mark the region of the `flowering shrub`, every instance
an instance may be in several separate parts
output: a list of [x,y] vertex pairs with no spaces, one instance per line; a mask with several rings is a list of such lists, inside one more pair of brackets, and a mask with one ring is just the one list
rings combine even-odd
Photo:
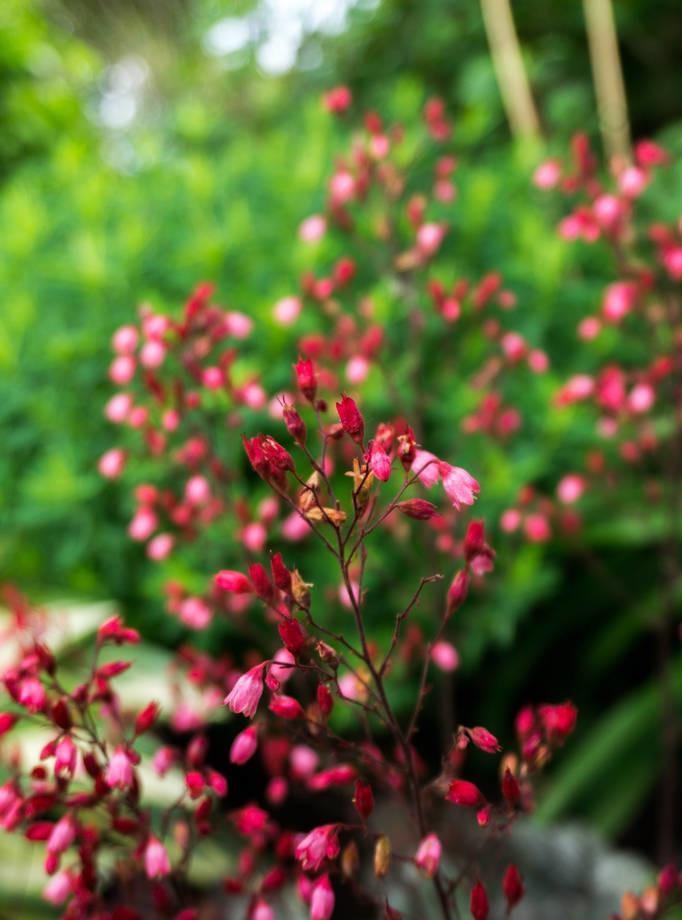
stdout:
[[[10,777],[0,791],[0,824],[45,847],[46,897],[69,917],[198,917],[203,898],[191,873],[206,838],[237,854],[223,891],[250,920],[273,918],[284,893],[293,889],[313,920],[330,918],[341,896],[371,915],[399,918],[387,880],[396,865],[412,865],[430,891],[434,914],[456,917],[465,903],[476,920],[489,917],[491,893],[482,880],[478,853],[449,852],[442,815],[470,810],[482,846],[533,808],[536,778],[576,726],[576,708],[569,702],[525,706],[516,717],[514,749],[503,752],[497,737],[484,726],[454,724],[437,759],[422,756],[420,730],[435,671],[455,672],[460,658],[451,633],[470,589],[483,591],[496,563],[483,520],[464,517],[486,485],[458,464],[454,432],[508,441],[524,422],[510,393],[518,375],[544,373],[548,358],[508,323],[516,300],[495,271],[475,283],[454,275],[444,258],[456,163],[448,149],[452,129],[441,102],[432,99],[424,109],[424,129],[412,139],[371,112],[330,176],[324,214],[311,214],[298,229],[303,242],[321,247],[325,268],[303,273],[299,290],[276,303],[272,314],[282,333],[295,332],[287,382],[270,387],[271,369],[256,367],[260,334],[250,317],[215,303],[210,285],[199,285],[178,318],[142,306],[138,325],[125,325],[114,335],[110,379],[119,388],[106,405],[107,418],[133,433],[99,460],[102,476],[132,481],[135,505],[128,531],[155,564],[171,564],[195,545],[196,570],[166,581],[166,608],[196,639],[180,647],[173,665],[174,706],[165,713],[153,698],[131,711],[116,688],[131,662],[110,654],[112,647],[137,645],[142,637],[115,615],[100,625],[90,660],[73,686],[41,637],[40,615],[10,592],[17,654],[2,676],[10,701],[0,717],[3,735],[21,721],[38,723],[48,735],[36,763],[9,756]],[[173,772],[181,776],[179,795],[161,811],[145,802],[145,777]],[[495,888],[508,916],[525,895],[521,870],[509,864]],[[665,869],[653,894],[636,903],[651,914],[677,899],[680,886]],[[469,405],[452,405],[438,356],[471,381]],[[323,101],[334,116],[345,120],[353,102],[347,89],[336,88]],[[263,768],[263,786],[246,802],[239,790],[256,762]],[[383,803],[405,818],[407,847],[397,846]],[[233,729],[220,754],[211,749],[211,729],[226,720]],[[497,784],[477,776],[482,756],[499,757]],[[565,500],[577,499],[585,484],[577,474],[560,485]],[[457,351],[458,331],[468,323],[478,347]],[[397,577],[382,574],[385,548],[401,561]],[[234,642],[221,646],[217,625],[229,624]],[[525,532],[542,540],[542,511]],[[327,258],[332,235],[340,241],[339,251]],[[320,800],[328,818],[313,821]]]

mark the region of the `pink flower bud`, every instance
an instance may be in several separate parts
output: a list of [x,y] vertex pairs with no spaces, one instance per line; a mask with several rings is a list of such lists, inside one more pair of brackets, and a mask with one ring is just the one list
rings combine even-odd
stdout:
[[369,453],[369,465],[372,472],[377,479],[382,482],[389,481],[391,474],[391,466],[392,462],[382,445],[373,440]]
[[459,655],[455,647],[450,643],[444,640],[439,640],[432,646],[430,655],[433,662],[439,669],[447,673],[455,672],[459,665]]
[[548,160],[538,166],[533,176],[533,182],[538,189],[545,190],[551,189],[557,185],[561,177],[561,168],[559,162],[555,160]]
[[142,366],[148,369],[155,369],[161,366],[165,360],[166,354],[166,349],[162,342],[155,340],[150,340],[145,343],[142,348],[140,354],[140,362]]
[[334,909],[335,901],[335,896],[327,875],[325,874],[315,882],[312,891],[310,903],[310,920],[330,920]]
[[422,874],[427,878],[433,878],[437,872],[439,867],[442,851],[442,845],[437,835],[432,833],[423,838],[418,847],[415,857],[415,863]]
[[127,752],[119,745],[115,750],[109,761],[105,771],[104,777],[105,781],[110,788],[117,788],[123,790],[129,789],[132,785],[134,776],[133,771],[133,767]]
[[302,304],[299,298],[291,296],[278,300],[273,309],[273,314],[275,319],[280,325],[287,326],[292,325],[299,316],[302,309]]
[[577,474],[568,474],[561,479],[557,486],[557,496],[563,504],[571,504],[579,500],[584,492],[586,485],[584,478]]
[[222,570],[215,575],[214,582],[219,589],[230,593],[239,594],[248,594],[253,592],[253,587],[247,576],[240,572],[232,570]]
[[113,479],[117,478],[123,473],[126,463],[126,454],[124,450],[117,448],[112,448],[103,454],[98,463],[98,470],[101,475],[106,478]]
[[478,726],[469,730],[468,733],[471,740],[479,749],[489,753],[496,753],[500,751],[501,747],[497,739],[488,730],[483,727]]
[[281,694],[276,694],[272,696],[269,705],[269,709],[277,715],[288,720],[292,720],[304,717],[304,712],[300,703],[292,697]]
[[43,898],[50,903],[56,906],[63,904],[73,890],[73,879],[68,871],[62,871],[55,874],[49,881],[43,891]]
[[144,851],[144,859],[145,871],[148,878],[153,879],[161,878],[169,875],[171,870],[169,858],[166,850],[163,844],[157,838],[152,835],[149,838]]
[[119,386],[123,386],[129,383],[135,375],[136,367],[136,363],[135,358],[129,355],[118,355],[111,364],[109,370],[109,376],[112,382]]
[[480,791],[476,785],[466,780],[454,779],[450,785],[446,797],[447,800],[457,805],[467,807],[476,807],[483,803],[484,799]]
[[116,393],[107,403],[105,409],[106,418],[111,422],[115,424],[121,424],[126,421],[133,405],[132,397],[127,393]]
[[48,854],[59,855],[68,849],[74,841],[76,837],[76,830],[72,818],[67,814],[58,821],[54,826],[47,842],[47,850]]
[[175,541],[173,535],[166,533],[162,533],[155,536],[149,543],[147,547],[147,556],[154,561],[161,561],[167,558],[172,551]]
[[303,221],[299,227],[298,235],[303,242],[312,243],[320,240],[324,235],[326,231],[326,220],[324,216],[316,214],[310,216]]

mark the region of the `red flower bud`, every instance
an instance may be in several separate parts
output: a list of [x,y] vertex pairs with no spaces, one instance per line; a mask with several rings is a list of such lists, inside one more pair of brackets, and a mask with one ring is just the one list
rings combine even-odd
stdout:
[[495,753],[500,751],[501,747],[495,737],[485,728],[478,726],[469,730],[468,733],[473,743],[480,749],[489,753]]
[[0,737],[12,729],[19,717],[14,714],[4,712],[0,714]]
[[374,799],[372,787],[358,778],[355,785],[355,790],[353,799],[353,803],[360,816],[365,820],[369,817],[374,809]]
[[399,502],[396,506],[399,511],[411,518],[419,520],[430,520],[437,512],[437,507],[432,503],[426,500],[420,499],[413,499]]
[[159,710],[159,705],[155,702],[150,702],[138,715],[135,721],[135,736],[141,735],[150,729],[156,720]]
[[468,781],[464,780],[455,779],[451,783],[446,796],[447,800],[457,805],[468,807],[474,807],[480,805],[484,800],[480,791],[476,785]]
[[246,594],[251,593],[254,589],[247,576],[240,572],[231,570],[222,570],[215,575],[214,580],[217,587],[222,590],[230,593],[241,594]]
[[361,444],[364,438],[364,420],[354,400],[348,396],[342,395],[341,401],[336,403],[337,410],[341,424],[345,433],[349,435],[356,443]]
[[524,887],[522,879],[518,870],[514,864],[510,864],[507,869],[504,876],[502,886],[504,895],[507,901],[508,909],[510,913],[514,906],[520,902],[524,894]]
[[317,688],[316,695],[317,701],[321,714],[326,717],[331,713],[334,705],[334,697],[326,684],[319,684]]
[[[62,697],[54,703],[51,713],[53,721],[57,725],[64,730],[68,730],[72,724],[66,697]],[[0,735],[2,731],[0,727]]]
[[521,796],[521,791],[518,781],[509,768],[506,768],[501,781],[501,789],[503,796],[508,803],[513,806],[517,804]]
[[305,399],[312,403],[314,401],[317,387],[317,382],[314,367],[311,359],[307,358],[299,358],[298,362],[294,366],[298,388]]
[[304,712],[300,703],[292,697],[284,695],[273,695],[270,701],[269,709],[277,715],[289,720],[293,720],[304,716]]
[[275,553],[271,559],[271,570],[274,582],[278,589],[287,595],[291,595],[291,586],[292,588],[291,574],[284,564],[280,553]]
[[288,432],[300,446],[305,445],[307,432],[305,424],[296,409],[291,406],[285,404],[283,408],[283,416]]
[[293,617],[282,620],[278,625],[278,631],[284,645],[292,654],[297,655],[306,645],[307,637],[300,623]]
[[483,885],[478,881],[472,889],[470,899],[470,910],[474,920],[487,920],[489,913],[489,904],[487,894]]
[[275,592],[271,581],[263,565],[259,563],[253,563],[248,566],[249,579],[257,596],[267,603],[272,603],[275,597]]
[[468,594],[469,578],[468,571],[464,569],[457,572],[454,577],[447,594],[447,617],[451,616],[464,602]]

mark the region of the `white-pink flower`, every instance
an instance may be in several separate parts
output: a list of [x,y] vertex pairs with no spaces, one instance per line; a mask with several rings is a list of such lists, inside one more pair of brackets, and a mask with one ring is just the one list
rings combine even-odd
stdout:
[[461,510],[461,505],[473,505],[480,488],[479,483],[463,468],[451,466],[441,462],[440,467],[444,490],[456,510]]
[[417,449],[411,467],[411,472],[418,476],[419,480],[425,488],[430,488],[438,482],[440,478],[439,463],[438,458],[433,454],[428,451]]
[[249,718],[253,718],[263,691],[263,671],[265,663],[261,663],[240,676],[232,689],[225,699],[225,704],[233,713],[241,713]]
[[145,871],[149,879],[156,879],[169,875],[171,870],[169,858],[165,847],[156,837],[150,836],[144,852]]

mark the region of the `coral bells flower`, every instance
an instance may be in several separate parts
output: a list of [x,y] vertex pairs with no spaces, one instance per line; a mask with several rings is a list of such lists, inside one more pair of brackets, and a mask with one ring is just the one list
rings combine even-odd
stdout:
[[500,751],[501,747],[497,739],[485,728],[478,726],[468,730],[468,734],[471,740],[480,750],[490,753],[495,753]]
[[289,696],[277,694],[272,697],[269,706],[270,711],[288,720],[292,720],[303,717],[304,713],[302,706],[297,700]]
[[145,871],[149,879],[156,879],[169,875],[171,870],[169,858],[165,846],[155,837],[151,835],[144,850],[144,857]]
[[482,794],[476,785],[466,780],[455,779],[451,783],[446,796],[447,800],[457,805],[467,807],[475,807],[479,805],[484,801]]
[[323,875],[313,886],[310,902],[310,920],[330,920],[334,909],[335,899],[333,890],[327,875]]
[[58,855],[66,851],[74,841],[76,836],[76,830],[73,820],[69,815],[64,815],[54,826],[47,842],[47,853],[53,855]]
[[470,910],[474,920],[487,920],[489,913],[489,904],[487,894],[483,885],[478,881],[472,889],[470,897]]
[[518,904],[523,897],[524,893],[524,885],[520,874],[517,868],[514,864],[510,864],[505,873],[502,884],[503,892],[507,902],[509,913]]
[[133,767],[130,759],[127,753],[120,745],[114,752],[105,771],[105,781],[110,788],[117,788],[123,790],[130,788],[133,782]]
[[250,719],[254,716],[263,691],[263,670],[266,663],[263,662],[241,675],[223,702],[235,713],[241,713]]
[[307,872],[317,872],[325,859],[335,859],[338,855],[340,849],[337,836],[337,824],[327,824],[315,828],[306,835],[297,846],[295,852],[296,859],[300,861],[303,870]]
[[454,467],[446,463],[440,463],[439,468],[442,477],[444,490],[456,510],[461,510],[461,505],[473,505],[480,488],[479,484],[464,468]]
[[438,870],[440,862],[442,850],[442,846],[438,836],[432,833],[423,838],[417,850],[415,857],[415,863],[422,874],[427,878],[433,878]]
[[336,407],[343,430],[357,443],[361,444],[364,438],[364,421],[355,401],[350,396],[342,395],[341,401],[336,403]]
[[298,362],[294,366],[298,388],[305,399],[312,403],[316,396],[317,383],[315,371],[312,360],[308,358],[299,358]]
[[248,594],[253,592],[253,587],[247,576],[240,572],[231,570],[222,570],[215,575],[214,580],[217,587],[226,592],[237,594]]
[[369,452],[369,465],[372,472],[379,481],[385,482],[389,480],[391,475],[391,465],[392,461],[381,444],[373,440]]
[[577,710],[571,702],[566,702],[561,704],[540,706],[538,712],[549,742],[561,744],[575,728],[577,717]]
[[438,482],[440,478],[439,463],[438,458],[433,454],[424,450],[416,450],[414,456],[411,466],[411,472],[418,476],[420,482],[426,488],[430,488]]

